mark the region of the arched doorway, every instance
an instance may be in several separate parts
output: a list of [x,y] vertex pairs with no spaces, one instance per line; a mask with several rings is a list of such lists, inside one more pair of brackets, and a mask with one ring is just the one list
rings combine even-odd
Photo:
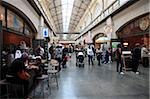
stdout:
[[130,50],[134,47],[135,43],[140,43],[140,45],[144,44],[148,47],[146,48],[150,48],[150,43],[149,30],[150,24],[149,13],[145,13],[147,14],[144,14],[133,19],[125,24],[121,27],[120,28],[116,33],[118,37],[119,38],[121,39],[121,43],[124,44],[126,44],[129,50]]
[[99,33],[93,37],[93,43],[95,46],[95,48],[97,48],[101,47],[101,44],[108,44],[106,43],[111,41],[110,40],[107,36],[107,35],[103,33]]

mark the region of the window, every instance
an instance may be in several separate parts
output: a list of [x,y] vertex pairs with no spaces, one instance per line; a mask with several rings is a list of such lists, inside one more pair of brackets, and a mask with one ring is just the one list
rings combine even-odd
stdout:
[[25,28],[24,33],[26,35],[32,35],[32,34],[31,30],[27,24],[25,24]]
[[70,20],[73,6],[74,0],[61,0],[62,6],[62,11],[63,25],[63,32],[68,32]]
[[95,7],[94,14],[94,20],[99,14],[100,16],[100,14],[102,10],[102,8],[99,4],[98,2]]
[[7,16],[7,22],[8,26],[7,27],[14,30],[19,32],[23,32],[23,21],[19,16],[12,12],[13,11],[8,10],[7,13],[8,11]]
[[104,0],[104,9],[105,9],[115,1],[116,0]]
[[0,20],[2,20],[2,25],[5,26],[6,26],[5,17],[5,8],[0,5]]
[[120,0],[120,3],[121,5],[127,2],[128,1],[130,0]]

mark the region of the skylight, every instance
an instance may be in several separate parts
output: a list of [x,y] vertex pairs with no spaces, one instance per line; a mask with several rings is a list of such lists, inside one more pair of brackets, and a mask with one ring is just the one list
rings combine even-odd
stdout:
[[62,8],[62,12],[63,26],[63,32],[68,32],[69,25],[72,12],[72,11],[74,0],[61,0]]

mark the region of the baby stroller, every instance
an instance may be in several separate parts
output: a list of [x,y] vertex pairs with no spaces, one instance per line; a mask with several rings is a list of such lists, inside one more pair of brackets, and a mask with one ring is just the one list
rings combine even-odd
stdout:
[[84,56],[83,52],[78,52],[77,56],[76,57],[76,66],[82,67],[80,66],[84,67]]

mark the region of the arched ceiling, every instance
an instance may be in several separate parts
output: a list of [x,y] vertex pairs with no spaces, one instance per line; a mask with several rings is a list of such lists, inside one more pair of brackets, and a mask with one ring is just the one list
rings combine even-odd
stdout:
[[[92,0],[46,0],[47,4],[51,14],[57,30],[57,32],[74,32],[74,30],[77,25],[85,12]],[[66,11],[65,9],[66,7]],[[69,14],[70,12],[70,16]]]

